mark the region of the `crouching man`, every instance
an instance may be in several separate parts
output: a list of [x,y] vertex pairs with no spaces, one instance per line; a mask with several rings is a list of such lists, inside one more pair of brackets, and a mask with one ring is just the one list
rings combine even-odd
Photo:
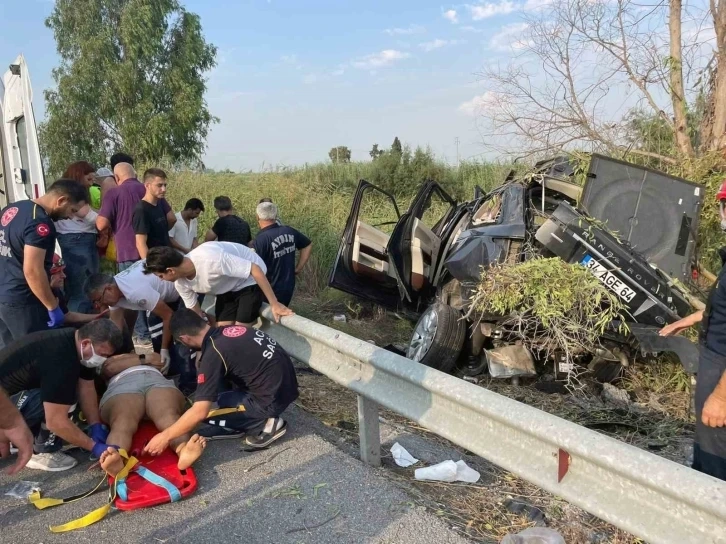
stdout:
[[[79,329],[68,328],[35,332],[11,343],[0,352],[0,386],[10,397],[35,437],[32,456],[27,465],[28,468],[55,472],[70,469],[78,463],[75,459],[60,452],[63,441],[90,451],[98,458],[106,449],[107,431],[100,421],[98,400],[94,382],[95,368],[101,365],[122,346],[122,332],[106,318],[90,322]],[[90,437],[83,433],[69,418],[69,413],[77,401],[90,425]]]
[[[175,338],[192,349],[202,349],[198,372],[198,386],[193,406],[173,425],[153,438],[144,450],[154,455],[160,454],[172,440],[192,430],[200,423],[207,422],[198,433],[210,439],[236,438],[245,435],[245,443],[251,448],[265,448],[286,433],[286,422],[279,416],[298,396],[298,386],[293,365],[288,355],[274,340],[261,331],[240,325],[212,328],[194,311],[185,309],[177,312],[172,318],[172,332]],[[226,380],[236,386],[236,390],[224,390]],[[216,401],[220,409],[210,414],[210,410]]]
[[[115,476],[124,466],[124,461],[116,448],[130,449],[133,437],[140,423],[145,417],[152,421],[156,427],[162,431],[172,426],[183,414],[185,403],[185,397],[172,381],[165,378],[159,370],[165,365],[159,354],[129,354],[113,357],[107,360],[102,369],[102,375],[108,383],[108,387],[100,402],[101,419],[109,424],[110,431],[106,442],[110,445],[100,458],[102,468],[111,476]],[[177,465],[180,470],[188,468],[200,457],[207,441],[198,435],[191,436],[186,432],[168,442],[180,458]]]

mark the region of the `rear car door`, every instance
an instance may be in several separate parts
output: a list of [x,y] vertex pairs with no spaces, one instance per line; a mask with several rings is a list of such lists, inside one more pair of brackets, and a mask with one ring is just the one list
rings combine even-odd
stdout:
[[387,250],[395,274],[399,284],[400,293],[406,304],[415,309],[419,308],[419,300],[426,301],[435,288],[433,281],[445,244],[442,245],[442,236],[448,231],[457,209],[457,203],[435,182],[429,181],[422,186],[406,213],[401,218],[391,235]]
[[37,198],[45,193],[45,183],[32,102],[33,96],[28,69],[24,57],[19,55],[4,74],[0,86],[0,117],[2,121],[2,131],[0,135],[0,149],[2,156],[0,163],[0,173],[2,181],[0,185],[0,208],[17,201]]
[[361,180],[356,190],[350,212],[345,225],[337,255],[328,282],[329,286],[392,309],[397,309],[401,304],[396,277],[390,265],[387,249],[391,232],[400,219],[400,213],[394,197],[365,180]]

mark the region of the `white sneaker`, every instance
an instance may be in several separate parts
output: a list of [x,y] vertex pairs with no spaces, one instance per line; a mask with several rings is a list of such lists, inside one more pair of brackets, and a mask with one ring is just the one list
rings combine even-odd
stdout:
[[73,458],[59,451],[58,452],[33,454],[26,466],[27,468],[46,471],[55,472],[65,471],[74,467],[77,465],[77,461]]

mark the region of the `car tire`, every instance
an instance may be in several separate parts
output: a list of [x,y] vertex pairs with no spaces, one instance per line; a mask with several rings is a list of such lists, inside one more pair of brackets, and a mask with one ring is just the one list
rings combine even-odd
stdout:
[[437,302],[428,307],[418,320],[407,351],[407,357],[417,362],[444,372],[451,372],[461,351],[464,342],[466,331],[466,322],[458,310],[440,302]]
[[593,375],[598,382],[605,383],[610,383],[620,378],[624,368],[619,362],[607,361],[602,361],[597,363],[592,370]]
[[460,377],[476,377],[486,372],[488,366],[487,359],[483,351],[479,356],[473,357],[464,353],[456,360],[456,375]]

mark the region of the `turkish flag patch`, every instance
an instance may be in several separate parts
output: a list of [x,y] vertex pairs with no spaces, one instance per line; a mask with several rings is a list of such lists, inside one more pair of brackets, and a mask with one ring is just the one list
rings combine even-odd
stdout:
[[0,224],[5,228],[14,218],[18,212],[18,207],[11,207],[6,210],[3,214],[0,220]]
[[204,374],[198,374],[197,381],[198,384],[202,384],[205,382],[205,378]]
[[50,234],[50,228],[45,224],[41,223],[36,226],[36,232],[39,236],[44,237]]
[[245,334],[247,330],[246,327],[240,326],[230,326],[223,329],[223,335],[227,337],[232,337],[232,338],[241,336]]

